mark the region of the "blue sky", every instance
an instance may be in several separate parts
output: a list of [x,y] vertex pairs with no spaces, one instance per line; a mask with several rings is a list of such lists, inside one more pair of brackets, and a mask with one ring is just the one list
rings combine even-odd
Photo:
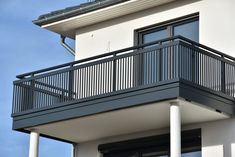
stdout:
[[[59,35],[40,28],[32,23],[31,21],[40,15],[54,10],[61,9],[66,7],[73,6],[86,1],[87,0],[58,0],[60,1],[52,0],[0,0],[0,75],[0,148],[0,157],[28,157],[29,135],[27,134],[21,133],[11,130],[12,126],[12,120],[10,116],[12,105],[12,83],[18,73],[19,74],[67,62],[71,61],[75,58],[65,50],[59,43]],[[44,138],[40,138],[40,146],[39,157],[70,157],[71,149],[71,145],[64,143]]]

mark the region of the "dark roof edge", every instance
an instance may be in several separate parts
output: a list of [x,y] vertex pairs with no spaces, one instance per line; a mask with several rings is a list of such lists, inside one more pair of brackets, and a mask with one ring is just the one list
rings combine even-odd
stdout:
[[98,0],[94,2],[91,2],[79,5],[79,6],[72,7],[61,10],[56,11],[46,14],[44,14],[38,17],[38,19],[31,21],[35,24],[39,26],[62,20],[83,14],[97,10],[104,8],[121,3],[128,1],[131,1],[129,0]]

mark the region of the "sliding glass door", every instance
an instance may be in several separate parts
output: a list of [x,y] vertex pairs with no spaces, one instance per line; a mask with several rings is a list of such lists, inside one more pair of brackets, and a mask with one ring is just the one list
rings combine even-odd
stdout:
[[[112,143],[102,144],[98,146],[99,151],[102,153],[103,157],[169,157],[170,155],[170,134],[163,134],[165,135],[160,135],[149,137],[147,137],[125,141],[121,141]],[[201,157],[201,129],[197,129],[193,130],[190,130],[184,131],[180,134],[182,134],[181,139],[181,143],[182,157]]]
[[[176,59],[175,55],[182,56],[191,56],[186,59],[182,59],[186,62],[182,62],[181,66],[187,67],[188,69],[192,68],[197,67],[197,65],[193,66],[192,64],[198,64],[194,61],[196,57],[193,52],[185,52],[181,51],[177,55],[174,49],[169,49],[165,48],[152,50],[150,48],[153,46],[161,46],[161,44],[168,44],[165,42],[162,43],[159,43],[150,47],[146,47],[146,52],[141,56],[142,58],[140,59],[142,67],[140,70],[142,76],[140,79],[143,85],[149,84],[156,83],[162,80],[167,80],[175,78],[178,74],[172,75],[172,71],[178,63]],[[199,17],[194,15],[193,17],[189,17],[170,21],[169,23],[161,24],[138,30],[137,32],[138,40],[137,44],[145,44],[151,42],[156,41],[170,37],[180,35],[194,41],[199,42]],[[186,78],[190,80],[196,75],[191,75]],[[184,71],[181,71],[182,75],[185,75]],[[183,55],[183,53],[187,53],[187,55]],[[183,67],[178,69],[184,69]],[[186,76],[181,76],[184,78]]]

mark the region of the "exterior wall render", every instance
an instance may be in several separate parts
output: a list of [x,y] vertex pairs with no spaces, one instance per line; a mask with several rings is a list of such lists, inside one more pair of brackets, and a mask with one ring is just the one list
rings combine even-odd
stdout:
[[128,47],[133,46],[134,42],[134,30],[144,27],[180,17],[194,13],[199,13],[199,37],[200,43],[208,46],[233,56],[235,56],[235,44],[234,46],[235,40],[234,36],[235,34],[234,27],[235,29],[235,20],[231,19],[235,16],[235,9],[234,11],[235,1],[233,0],[203,0],[201,1],[197,0],[187,1],[176,1],[168,4],[125,16],[111,20],[103,22],[90,26],[83,28],[77,30],[76,37],[76,60],[81,59],[100,54],[105,53],[124,48]]

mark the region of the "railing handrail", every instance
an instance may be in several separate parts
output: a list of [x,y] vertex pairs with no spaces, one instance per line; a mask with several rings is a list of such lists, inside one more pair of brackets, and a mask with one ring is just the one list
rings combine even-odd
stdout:
[[224,53],[209,47],[201,44],[189,39],[182,36],[178,36],[180,40],[181,39],[184,41],[188,42],[192,44],[208,50],[216,54],[222,56],[220,57],[224,57],[233,60],[231,61],[235,61],[235,57],[230,56]]
[[162,43],[168,41],[179,39],[183,41],[187,42],[193,45],[200,47],[220,56],[224,58],[225,59],[229,59],[233,61],[235,61],[235,58],[233,57],[216,50],[209,47],[201,44],[189,39],[179,35],[176,36],[167,38],[151,42],[148,43],[130,47],[118,50],[112,52],[106,53],[99,55],[71,62],[70,62],[63,64],[46,68],[43,69],[30,72],[15,76],[17,77],[15,78],[22,79],[23,79],[28,76],[34,76],[34,75],[52,71],[65,68],[67,67],[71,67],[77,64],[82,63],[83,63],[94,60],[110,56],[112,57],[115,55],[132,50],[138,49],[156,44]]
[[[84,68],[88,66],[90,66],[96,64],[102,63],[110,61],[112,61],[125,57],[129,56],[131,54],[129,53],[124,53],[126,54],[116,55],[114,53],[114,56],[107,58],[103,58],[99,60],[93,60],[93,61],[78,65],[74,64],[77,66],[68,67],[61,69],[56,69],[52,71],[46,71],[46,73],[40,73],[40,75],[31,75],[31,77],[24,78],[17,80],[13,81],[14,84],[20,83],[21,82],[33,80],[41,78],[47,76],[49,76],[57,74],[66,72],[76,70],[74,69]],[[150,50],[159,49],[166,47],[169,47],[167,46],[172,45],[172,43],[169,43],[165,44],[154,46],[150,48],[141,49],[137,50],[139,51],[131,52],[132,54],[131,55],[138,55],[135,53],[143,53]],[[177,44],[181,41],[174,41],[175,44]],[[136,54],[133,54],[134,53]]]
[[14,81],[13,106],[12,114],[46,107],[53,107],[71,101],[80,101],[80,99],[93,98],[93,96],[101,96],[109,93],[122,91],[130,89],[143,89],[149,85],[154,86],[160,82],[169,80],[180,79],[189,81],[193,84],[225,94],[235,98],[235,86],[234,82],[235,74],[235,59],[225,54],[203,45],[181,36],[177,36],[168,38],[141,45],[135,46],[96,56],[44,69],[24,74],[18,76],[18,80]]

